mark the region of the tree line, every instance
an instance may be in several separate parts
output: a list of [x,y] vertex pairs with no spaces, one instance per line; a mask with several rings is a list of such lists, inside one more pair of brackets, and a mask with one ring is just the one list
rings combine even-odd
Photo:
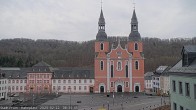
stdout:
[[[0,40],[0,66],[3,67],[30,67],[42,60],[54,67],[93,67],[94,65],[94,55],[95,57],[94,48],[94,44],[95,40],[80,42],[73,41],[53,40],[48,40],[40,39],[36,40],[20,38],[16,38],[18,39],[4,39]],[[181,50],[184,44],[185,45],[191,45],[191,44],[195,45],[196,43],[196,38],[185,39],[181,38],[163,39],[155,38],[151,38],[145,37],[147,38],[142,38],[144,50],[145,64],[145,72],[150,71],[154,71],[158,66],[162,65],[173,66],[177,61],[181,59]]]

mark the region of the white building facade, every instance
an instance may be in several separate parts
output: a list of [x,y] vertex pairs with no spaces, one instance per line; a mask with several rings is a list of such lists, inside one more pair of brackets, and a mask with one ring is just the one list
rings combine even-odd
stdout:
[[52,92],[55,93],[70,93],[68,92],[77,93],[87,93],[92,92],[91,89],[92,86],[93,88],[94,84],[94,79],[52,79]]
[[7,79],[5,78],[0,78],[0,100],[3,99],[7,99]]

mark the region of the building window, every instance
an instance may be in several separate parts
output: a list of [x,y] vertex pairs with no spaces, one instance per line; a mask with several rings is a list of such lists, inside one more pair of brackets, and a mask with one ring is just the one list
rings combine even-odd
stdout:
[[81,86],[79,86],[79,90],[81,90]]
[[16,90],[18,90],[18,86],[16,86]]
[[53,86],[53,90],[55,90],[55,86]]
[[103,50],[104,50],[104,44],[102,42],[100,45],[100,49]]
[[79,80],[79,83],[81,83],[81,80]]
[[185,83],[185,86],[186,96],[188,96],[189,98],[190,94],[190,87],[189,83]]
[[194,97],[196,100],[196,84],[194,84]]
[[126,76],[128,79],[128,65],[126,65],[125,69],[126,67],[126,71],[124,72],[126,72]]
[[111,65],[111,78],[113,78],[113,71],[114,73],[113,69],[113,65]]
[[86,88],[88,87],[84,86],[84,90],[88,89]]
[[111,87],[114,87],[114,82],[111,82]]
[[100,70],[103,70],[104,66],[104,62],[102,61],[100,61]]
[[22,86],[20,86],[20,90],[22,90]]
[[16,89],[14,88],[16,87],[12,86],[12,90]]
[[173,79],[172,84],[173,92],[176,92],[176,84],[174,80]]
[[71,80],[68,80],[68,83],[71,83]]
[[63,90],[66,90],[66,86],[63,86]]
[[56,80],[53,80],[53,83],[56,83]]
[[11,83],[11,80],[9,80],[8,83]]
[[84,83],[86,83],[86,79],[85,78]]
[[76,83],[76,80],[74,80],[74,83]]
[[15,83],[15,80],[12,80],[12,83]]
[[122,63],[123,62],[119,61],[117,63],[117,69],[118,71],[122,70]]
[[129,87],[129,83],[127,81],[125,84],[126,87]]
[[138,50],[138,43],[135,43],[134,48],[136,50]]
[[92,83],[92,80],[90,78],[90,83]]
[[61,83],[61,80],[58,80],[58,83]]
[[74,86],[74,90],[76,90],[76,86]]
[[176,103],[173,103],[173,110],[177,110],[177,106]]
[[179,94],[183,94],[182,86],[182,82],[179,82]]
[[61,90],[61,86],[58,86],[58,90]]
[[181,106],[180,105],[180,110],[184,110],[185,109]]
[[137,61],[135,61],[135,69],[138,70],[139,70],[139,62]]
[[63,80],[63,83],[66,83],[66,80]]
[[26,82],[23,83],[27,83],[27,80],[23,80]]

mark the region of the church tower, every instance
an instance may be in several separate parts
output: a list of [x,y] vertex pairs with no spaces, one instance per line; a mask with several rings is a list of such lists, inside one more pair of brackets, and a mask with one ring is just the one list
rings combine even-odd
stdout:
[[128,52],[131,53],[132,53],[132,77],[133,89],[136,93],[138,90],[139,88],[139,91],[143,91],[144,89],[144,60],[143,49],[143,45],[140,34],[138,30],[138,22],[136,14],[135,9],[134,9],[131,21],[131,33],[129,34],[128,41]]
[[95,58],[94,62],[95,67],[93,68],[95,68],[94,73],[95,71],[95,86],[94,91],[96,92],[100,91],[101,92],[106,92],[107,75],[107,52],[109,52],[109,42],[107,40],[107,35],[105,31],[105,20],[102,9],[101,10],[101,11],[98,23],[98,32],[96,36],[95,47]]

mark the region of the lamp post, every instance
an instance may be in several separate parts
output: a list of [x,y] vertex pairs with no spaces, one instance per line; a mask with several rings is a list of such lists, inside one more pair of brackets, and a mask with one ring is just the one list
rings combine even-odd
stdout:
[[107,101],[108,109],[109,110],[109,101]]
[[70,93],[70,110],[71,110],[71,87],[68,88],[68,89]]
[[113,107],[114,105],[114,89],[113,91]]

